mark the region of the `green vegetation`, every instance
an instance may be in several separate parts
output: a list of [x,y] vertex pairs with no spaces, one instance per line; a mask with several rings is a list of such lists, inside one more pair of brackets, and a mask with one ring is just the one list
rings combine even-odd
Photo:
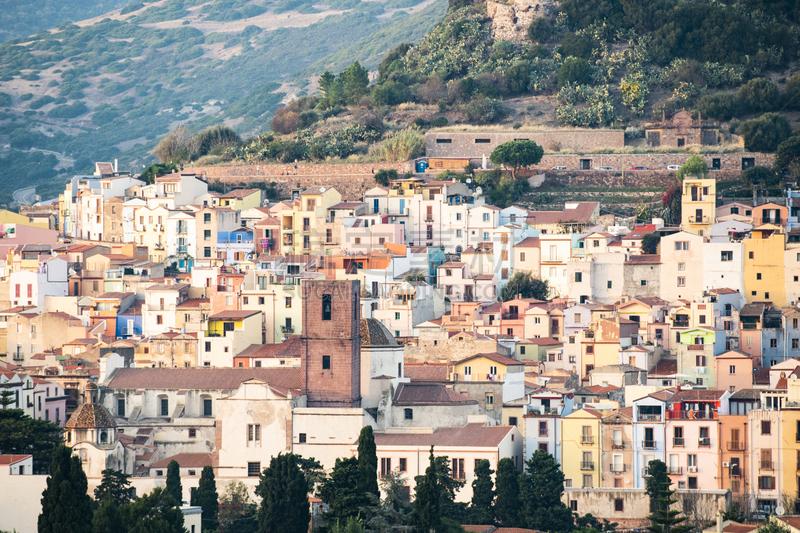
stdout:
[[183,501],[180,471],[180,466],[174,459],[169,462],[167,467],[166,488],[165,490],[167,495],[168,495],[180,505]]
[[298,466],[298,457],[292,454],[280,454],[271,458],[269,466],[262,472],[259,484],[256,489],[256,494],[262,499],[258,514],[259,533],[306,533],[310,519],[310,506],[308,500],[309,487],[306,478]]
[[491,162],[497,166],[504,166],[510,168],[512,179],[516,179],[519,168],[531,166],[538,164],[541,160],[544,154],[543,148],[533,141],[527,140],[514,140],[502,144],[494,149],[490,156]]
[[60,444],[52,450],[52,461],[50,467],[50,475],[46,480],[47,485],[41,497],[42,511],[38,518],[38,531],[44,533],[55,533],[65,531],[73,533],[90,533],[92,529],[92,509],[91,498],[87,495],[88,483],[79,457],[72,454],[72,448]]
[[538,300],[547,301],[550,296],[550,289],[548,280],[533,276],[530,271],[518,270],[513,274],[511,278],[501,291],[500,298],[503,301],[508,301],[520,296],[523,298],[532,298]]
[[696,155],[694,155],[689,157],[685,163],[678,170],[676,174],[678,180],[681,181],[686,177],[706,177],[708,174],[708,166],[702,158]]
[[218,527],[215,527],[218,514],[218,496],[215,478],[212,466],[204,466],[200,478],[198,489],[192,493],[192,498],[191,505],[202,507],[202,529],[206,531],[216,531]]
[[47,469],[51,462],[53,452],[62,442],[63,429],[48,421],[33,419],[28,416],[20,409],[0,409],[0,453],[7,454],[33,454],[33,465],[34,473],[40,474],[47,473]]

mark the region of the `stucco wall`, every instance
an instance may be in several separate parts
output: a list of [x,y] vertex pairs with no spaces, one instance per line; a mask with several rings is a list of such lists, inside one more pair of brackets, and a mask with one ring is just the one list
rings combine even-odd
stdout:
[[[574,130],[566,129],[543,132],[471,132],[467,133],[447,132],[435,132],[426,134],[426,154],[428,158],[447,157],[465,157],[480,158],[484,155],[489,156],[496,147],[508,141],[524,139],[531,140],[544,147],[545,150],[552,151],[564,150],[589,151],[601,148],[622,148],[624,144],[624,130]],[[479,142],[484,140],[489,142]]]

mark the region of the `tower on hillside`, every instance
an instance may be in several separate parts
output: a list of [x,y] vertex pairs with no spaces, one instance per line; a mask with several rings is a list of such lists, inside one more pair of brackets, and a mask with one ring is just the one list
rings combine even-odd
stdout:
[[303,326],[302,330],[303,352],[301,359],[301,366],[303,374],[303,392],[307,397],[308,407],[361,407],[360,316],[360,281],[307,280],[302,282],[303,314]]

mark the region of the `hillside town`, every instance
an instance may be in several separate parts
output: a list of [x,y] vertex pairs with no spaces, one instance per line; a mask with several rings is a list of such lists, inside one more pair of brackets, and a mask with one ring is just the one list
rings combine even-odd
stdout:
[[[787,189],[783,197],[721,203],[715,173],[749,166],[750,153],[726,159],[727,169],[711,158],[707,175],[685,175],[680,183],[680,221],[617,216],[600,202],[568,201],[560,211],[494,206],[475,183],[436,173],[487,158],[463,153],[440,134],[429,137],[429,157],[414,163],[416,171],[372,186],[358,195],[327,185],[290,188],[281,200],[269,200],[261,187],[211,191],[207,178],[188,169],[147,181],[100,161],[94,174],[73,176],[51,211],[0,211],[0,384],[4,407],[63,427],[63,441],[78,455],[92,491],[109,468],[125,473],[139,495],[164,485],[169,462],[178,462],[187,503],[204,467],[211,467],[220,485],[239,480],[252,492],[272,457],[288,452],[314,458],[329,472],[338,459],[356,455],[361,428],[372,426],[381,477],[399,472],[408,498],[414,497],[414,477],[425,473],[429,450],[446,457],[453,478],[464,482],[454,501],[470,503],[479,460],[487,459],[493,471],[506,458],[520,471],[538,449],[551,454],[565,476],[563,502],[574,513],[607,519],[628,530],[648,524],[647,484],[650,461],[662,460],[675,490],[694,495],[697,522],[712,522],[734,503],[749,519],[800,511],[800,192]],[[46,478],[29,455],[0,455],[0,516],[17,516],[4,529],[34,531]]]

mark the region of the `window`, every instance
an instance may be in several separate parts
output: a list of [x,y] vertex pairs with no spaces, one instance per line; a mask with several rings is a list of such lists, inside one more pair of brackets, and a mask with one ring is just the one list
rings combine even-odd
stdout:
[[607,282],[607,288],[610,289],[612,288],[612,282],[613,281],[609,280]]
[[380,473],[381,477],[384,477],[390,474],[392,469],[391,466],[391,458],[381,458]]
[[689,249],[689,242],[687,241],[675,241],[675,251],[688,251]]
[[761,281],[762,277],[761,273],[757,273],[756,275],[756,279]]
[[488,232],[484,232],[483,236],[483,240],[489,240],[489,234]]
[[306,433],[299,433],[298,436],[298,442],[301,443],[306,443],[307,441],[307,437]]
[[516,426],[518,425],[517,417],[509,417],[509,425]]
[[211,230],[204,230],[204,240],[209,241],[207,240],[211,240]]
[[196,430],[195,428],[191,428],[188,430],[188,434],[189,438],[196,438]]
[[169,416],[169,400],[166,398],[161,398],[160,401],[160,415],[163,416]]
[[794,349],[798,349],[800,346],[800,339],[796,338],[792,338],[794,339],[791,339],[791,348]]
[[493,393],[486,393],[485,398],[485,404],[489,409],[489,406],[493,406],[493,400],[494,398]]
[[206,341],[205,344],[205,352],[210,352],[211,350],[211,344],[213,344],[209,341]]
[[575,276],[575,282],[578,283],[582,282],[582,273],[580,272],[576,272],[574,278]]
[[583,477],[583,482],[582,487],[585,488],[592,488],[593,486],[593,476],[590,474],[584,474]]
[[760,476],[758,479],[758,485],[760,489],[765,490],[773,490],[775,487],[775,478],[771,476]]
[[255,445],[257,446],[261,439],[261,429],[260,424],[249,424],[247,427],[247,438],[249,446]]
[[395,320],[400,320],[400,312],[395,312]]
[[[578,510],[578,504],[577,500],[570,500],[570,510],[573,512],[577,512]],[[569,480],[570,482],[572,481],[570,480]]]
[[322,321],[330,321],[332,313],[332,295],[328,294],[324,294],[322,297]]
[[290,297],[285,297],[285,308],[292,308],[292,298]]
[[734,374],[736,369],[735,365],[730,365],[729,368],[729,374],[733,375]]
[[263,297],[259,297],[258,301],[259,305],[264,305],[265,303],[265,298]]
[[724,262],[732,261],[733,259],[733,252],[731,251],[722,251],[721,254],[721,261]]
[[399,458],[399,464],[398,468],[399,472],[407,472],[407,459],[405,458]]
[[748,254],[748,258],[750,259],[754,259],[754,252],[752,251],[751,250]]
[[680,287],[684,287],[685,285],[685,277],[678,277],[677,280],[677,286]]
[[355,239],[354,237],[354,244],[361,244],[361,239],[360,237],[356,237]]
[[156,324],[161,325],[163,324],[163,316],[161,315],[156,315]]
[[766,421],[762,420],[761,423],[761,434],[764,435],[770,435],[771,433],[771,421]]
[[261,473],[260,462],[248,462],[247,467],[248,477],[259,477],[260,473]]
[[207,417],[213,416],[212,415],[212,400],[208,398],[204,398],[206,399],[203,399],[203,415]]
[[329,370],[331,367],[330,355],[323,355],[322,358],[322,369],[325,370]]
[[770,340],[770,348],[777,348],[777,339],[773,339],[775,338],[771,339]]
[[695,477],[690,477],[687,479],[688,483],[688,488],[691,489],[697,489],[697,478]]
[[705,367],[706,365],[706,356],[696,356],[696,365],[694,366],[701,367]]
[[404,419],[407,420],[413,420],[413,409],[409,408],[405,408],[404,411]]
[[484,222],[488,222],[490,219],[490,215],[488,213],[484,213],[483,216],[483,220]]
[[451,463],[452,465],[451,474],[454,480],[455,479],[461,480],[465,479],[465,475],[464,458],[453,458]]
[[640,279],[640,285],[643,286],[647,286],[647,280],[642,279],[641,281]]
[[623,499],[615,499],[614,502],[615,512],[623,512],[624,508]]
[[209,213],[204,213],[204,223],[210,223],[211,221],[211,214]]

